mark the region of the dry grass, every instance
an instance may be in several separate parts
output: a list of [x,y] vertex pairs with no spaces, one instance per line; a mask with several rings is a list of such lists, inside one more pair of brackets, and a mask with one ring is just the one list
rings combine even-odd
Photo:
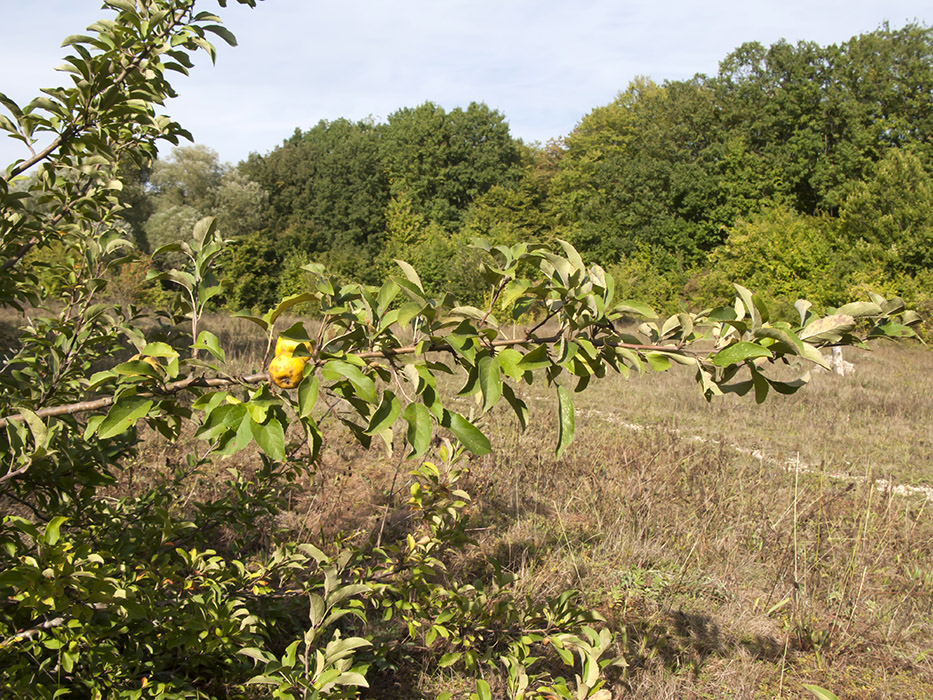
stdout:
[[[508,560],[532,591],[569,586],[581,589],[626,636],[631,668],[618,690],[622,697],[811,697],[801,688],[804,682],[820,683],[844,698],[933,697],[933,551],[933,520],[925,497],[878,489],[873,478],[927,485],[933,483],[933,371],[933,355],[921,348],[889,346],[853,355],[859,373],[846,379],[823,374],[795,397],[773,397],[760,407],[749,398],[730,397],[706,405],[690,376],[673,372],[625,381],[611,377],[578,396],[577,443],[560,462],[553,461],[552,400],[541,397],[539,427],[519,436],[506,418],[490,421],[502,451],[476,471],[486,478],[484,505],[503,529],[490,550]],[[809,473],[782,464],[788,456],[810,464]],[[828,476],[839,471],[870,477],[864,480]]]
[[[459,564],[465,576],[480,554],[497,560],[533,598],[578,588],[617,631],[630,666],[612,688],[618,698],[810,698],[802,683],[817,683],[846,698],[933,698],[933,501],[878,489],[874,478],[915,485],[933,485],[933,354],[919,347],[890,345],[849,354],[859,370],[854,377],[819,376],[795,397],[774,396],[758,407],[751,397],[729,397],[706,404],[689,373],[676,371],[624,380],[611,376],[577,396],[577,441],[558,462],[552,457],[556,434],[553,396],[537,386],[524,389],[535,418],[523,434],[506,407],[483,419],[497,451],[472,462],[469,489],[477,499],[471,516],[479,546]],[[289,495],[289,510],[270,526],[304,538],[375,537],[385,515],[404,502],[407,466],[377,450],[364,453],[339,436],[328,443],[316,473],[305,475]],[[221,329],[242,344],[233,356],[239,371],[255,371],[265,345],[243,339],[247,327]],[[425,675],[411,694],[454,688],[458,679]],[[159,466],[174,459],[154,438],[142,461]],[[230,464],[248,472],[251,458],[242,454],[194,487],[205,490]],[[788,458],[810,465],[808,471],[786,467]],[[868,479],[842,478],[838,471]]]

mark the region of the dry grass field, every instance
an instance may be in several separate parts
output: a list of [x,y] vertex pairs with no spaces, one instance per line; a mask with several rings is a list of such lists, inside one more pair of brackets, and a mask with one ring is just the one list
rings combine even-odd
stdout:
[[[933,697],[933,501],[921,489],[933,482],[933,354],[919,345],[888,345],[846,354],[857,365],[855,376],[819,375],[794,397],[774,396],[758,407],[751,397],[723,397],[707,405],[688,371],[604,379],[577,396],[576,443],[555,461],[556,401],[544,386],[522,387],[534,418],[523,433],[507,408],[495,410],[481,422],[496,449],[489,457],[472,459],[466,489],[473,495],[469,529],[475,541],[450,567],[463,581],[482,574],[489,560],[515,575],[521,590],[536,599],[573,588],[606,617],[629,664],[610,685],[615,698],[812,698],[802,685],[815,682],[846,700]],[[363,452],[338,432],[326,443],[318,470],[303,476],[286,495],[286,511],[257,522],[257,545],[277,536],[361,541],[405,525],[409,465],[379,449]],[[411,669],[407,687],[385,687],[379,697],[426,697],[467,687],[455,671]],[[216,329],[240,372],[259,369],[264,346],[245,323],[231,321]],[[137,487],[157,481],[180,448],[153,438],[129,475]],[[223,492],[229,468],[250,472],[250,456],[242,454],[190,479],[189,492]]]

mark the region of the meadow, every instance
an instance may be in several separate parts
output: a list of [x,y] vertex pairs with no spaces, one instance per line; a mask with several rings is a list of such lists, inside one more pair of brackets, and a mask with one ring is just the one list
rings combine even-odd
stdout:
[[[523,433],[511,412],[498,407],[480,422],[493,444],[493,454],[470,458],[463,488],[472,495],[467,531],[473,542],[447,563],[451,580],[489,580],[493,570],[509,573],[532,601],[573,589],[605,618],[628,665],[611,675],[613,698],[810,698],[803,684],[815,683],[846,699],[933,697],[933,500],[924,488],[933,483],[933,354],[917,343],[885,344],[846,352],[857,373],[844,377],[820,373],[797,395],[771,397],[761,406],[750,397],[725,396],[706,403],[686,367],[624,379],[612,374],[576,396],[576,441],[558,461],[554,458],[556,398],[538,386],[522,387],[533,416]],[[279,537],[326,543],[374,541],[412,526],[407,501],[414,464],[376,447],[366,452],[332,425],[316,471],[301,475],[283,495],[283,511],[257,520],[254,533],[230,533],[230,537],[254,537],[258,548]],[[372,698],[435,697],[446,690],[457,696],[473,686],[456,671],[419,666],[416,658],[372,687]],[[133,491],[160,481],[185,447],[151,435],[118,491]],[[238,372],[260,370],[264,345],[247,324],[228,319],[214,327]],[[221,495],[232,472],[250,475],[254,461],[246,451],[192,476],[186,484],[191,501]],[[495,698],[504,692],[501,679],[489,678]],[[467,415],[472,400],[463,399],[460,409]],[[451,378],[450,394],[460,386]]]

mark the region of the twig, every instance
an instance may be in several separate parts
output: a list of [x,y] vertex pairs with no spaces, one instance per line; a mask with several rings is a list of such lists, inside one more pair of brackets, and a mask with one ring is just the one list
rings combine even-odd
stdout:
[[10,645],[21,640],[30,640],[37,635],[46,630],[61,626],[65,622],[65,618],[60,616],[42,623],[33,628],[19,632],[0,642],[0,649]]
[[[266,378],[266,372],[241,376],[215,377],[191,377],[166,384],[157,391],[141,392],[136,395],[144,398],[153,398],[192,389],[207,388],[220,388],[240,384],[256,384]],[[117,400],[111,396],[96,399],[35,410],[35,415],[41,418],[81,413],[110,407]],[[680,349],[672,346],[635,344],[603,340],[594,342],[594,345],[624,348],[648,352],[652,351],[673,352],[698,356],[703,352]],[[397,356],[415,354],[419,348],[416,344],[397,348],[362,352],[355,355],[361,359],[390,359]],[[561,336],[552,336],[545,338],[532,338],[504,339],[492,341],[491,347],[506,347],[526,345],[542,345],[556,342]],[[453,348],[447,343],[437,343],[422,349],[422,353],[433,352],[452,352]],[[21,413],[0,418],[0,427],[4,427],[12,421],[22,421],[26,419]]]

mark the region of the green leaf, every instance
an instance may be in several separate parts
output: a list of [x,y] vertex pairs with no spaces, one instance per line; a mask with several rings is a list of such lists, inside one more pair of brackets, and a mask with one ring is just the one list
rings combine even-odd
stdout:
[[319,390],[319,383],[316,375],[311,374],[304,377],[298,387],[298,397],[299,417],[304,418],[310,416],[317,401]]
[[220,25],[207,25],[202,28],[206,31],[211,32],[222,38],[229,46],[237,46],[237,41],[233,33],[227,28]]
[[178,357],[178,352],[168,344],[163,342],[150,342],[145,345],[140,354],[145,356],[173,358]]
[[262,318],[256,317],[251,315],[247,312],[238,312],[231,315],[235,318],[241,318],[249,321],[260,327],[264,332],[268,330],[269,326],[268,322]]
[[452,316],[463,318],[471,318],[480,321],[486,318],[486,313],[474,306],[463,305],[452,308],[448,313]]
[[[8,109],[18,121],[23,116],[21,110],[17,104],[4,93],[0,93],[0,103]],[[72,35],[72,36],[67,37],[65,41],[71,39],[88,40],[88,37]]]
[[727,347],[710,357],[710,361],[715,365],[722,367],[726,367],[732,365],[737,364],[746,360],[761,357],[766,357],[771,358],[773,355],[770,350],[757,344],[745,341],[741,341]]
[[302,422],[305,428],[310,451],[309,459],[311,463],[316,462],[323,444],[323,435],[315,422],[309,417],[305,417]]
[[491,445],[487,437],[471,423],[459,414],[448,410],[444,410],[442,421],[442,425],[453,433],[462,444],[475,455],[481,456],[491,452]]
[[391,429],[401,412],[401,404],[397,397],[391,391],[385,391],[382,397],[382,401],[377,409],[372,416],[368,427],[365,432],[370,435],[375,435],[386,429]]
[[814,346],[805,342],[801,344],[801,356],[827,369],[831,369],[831,365],[827,357],[826,357]]
[[800,339],[813,343],[827,342],[832,343],[838,342],[846,334],[852,331],[856,324],[854,317],[847,314],[834,314],[813,321],[799,332]]
[[364,675],[358,672],[344,672],[339,675],[334,682],[335,685],[350,686],[355,686],[367,688],[369,687],[368,683]]
[[400,415],[409,425],[407,433],[407,440],[412,449],[410,457],[419,457],[427,452],[433,432],[433,422],[430,414],[425,405],[414,403],[408,405]]
[[253,437],[259,447],[271,458],[280,461],[286,460],[284,427],[276,418],[271,418],[264,424],[260,424],[250,419],[250,428]]
[[398,311],[397,323],[403,328],[407,327],[411,320],[420,314],[424,307],[423,303],[412,301],[410,301],[400,307]]
[[753,385],[755,390],[755,397],[756,403],[761,404],[766,400],[769,389],[769,384],[763,374],[753,369],[751,373]]
[[98,438],[107,439],[123,433],[139,419],[145,416],[153,405],[154,401],[136,396],[130,396],[118,400],[110,409],[107,415],[98,428]]
[[791,332],[776,327],[765,326],[757,329],[754,333],[755,338],[769,338],[779,342],[771,346],[773,353],[775,350],[796,355],[802,354],[803,350],[803,344],[801,340]]
[[798,299],[794,304],[794,308],[798,311],[801,326],[805,325],[809,314],[809,310],[812,306],[811,302],[804,299]]
[[852,302],[836,309],[836,315],[849,315],[856,318],[867,316],[874,316],[882,314],[882,309],[880,305],[872,302],[862,302]]
[[540,345],[524,355],[521,360],[517,363],[516,367],[523,372],[528,371],[533,371],[544,368],[550,367],[552,363],[548,355],[548,347],[545,345]]
[[402,260],[395,259],[395,261],[399,266],[408,280],[424,295],[424,290],[420,278],[414,268],[408,263]]
[[505,287],[499,297],[499,305],[505,310],[530,287],[530,282],[526,280],[511,280]]
[[767,378],[768,382],[773,389],[779,393],[784,395],[788,395],[792,394],[809,382],[810,378],[809,371],[801,377],[793,381],[785,382],[775,380]]
[[364,374],[355,366],[340,360],[332,360],[325,363],[321,370],[322,377],[329,381],[348,380],[355,387],[357,396],[368,403],[375,404],[378,399],[374,381]]
[[504,396],[516,415],[523,431],[527,428],[528,407],[523,400],[516,396],[511,387],[507,384],[502,384],[502,391]]
[[639,301],[629,300],[622,300],[613,309],[614,313],[628,315],[636,315],[648,318],[657,318],[657,313],[648,305]]
[[281,659],[282,666],[289,669],[294,668],[295,664],[297,649],[300,643],[299,639],[290,643]]
[[327,606],[324,600],[320,595],[313,593],[309,595],[309,617],[312,627],[316,628],[320,626],[323,621],[327,611]]
[[69,518],[62,516],[55,516],[47,524],[42,538],[47,545],[52,546],[56,544],[60,537],[60,528]]
[[668,370],[671,366],[671,361],[668,356],[659,352],[648,352],[644,356],[650,368],[656,372],[660,372]]
[[492,696],[489,684],[485,680],[479,679],[481,680],[477,680],[476,688],[477,688],[476,696],[477,700],[492,700]]
[[445,337],[445,341],[455,352],[466,360],[471,365],[475,363],[475,358],[477,343],[475,336],[471,335],[464,335],[454,332],[452,332]]
[[564,451],[573,441],[575,429],[575,419],[573,402],[570,392],[562,386],[557,386],[558,402],[559,433],[556,451],[556,458],[560,458]]
[[376,299],[377,305],[376,311],[380,315],[384,314],[400,291],[400,287],[391,279],[387,279],[380,289]]
[[563,249],[568,260],[576,270],[584,270],[585,266],[581,257],[575,248],[569,243],[561,239],[556,239]]
[[267,653],[258,648],[252,647],[238,649],[237,653],[249,657],[256,661],[264,664],[269,662],[271,658]]
[[818,686],[809,684],[804,684],[804,688],[806,689],[820,700],[840,700],[837,696],[831,692]]
[[893,323],[886,323],[879,327],[877,331],[873,331],[871,335],[876,335],[879,333],[888,337],[900,337],[902,338],[917,337],[917,334],[909,327],[902,324],[891,322]]
[[137,14],[137,9],[135,3],[130,0],[105,0],[105,4],[116,9],[135,15]]
[[32,411],[21,407],[20,412],[23,416],[32,435],[35,447],[34,457],[38,458],[44,455],[48,444],[48,429],[39,417]]
[[298,304],[310,301],[315,299],[315,295],[309,292],[305,292],[287,297],[279,303],[276,307],[265,314],[264,319],[269,325],[273,325],[279,316],[290,308]]
[[761,323],[761,319],[758,308],[755,304],[752,293],[744,287],[737,284],[732,284],[736,291],[752,321],[752,329],[757,328]]
[[0,129],[2,129],[10,132],[15,134],[19,133],[17,128],[10,119],[3,115],[0,115]]
[[451,652],[443,655],[438,662],[437,666],[440,668],[445,668],[453,665],[462,657],[462,652]]
[[203,349],[207,350],[218,360],[222,362],[225,361],[225,352],[220,345],[219,340],[214,334],[208,331],[201,331],[193,347],[195,349]]
[[481,391],[483,398],[483,412],[487,411],[497,404],[502,394],[502,382],[500,372],[500,366],[496,356],[489,354],[485,354],[478,360],[478,377]]
[[710,322],[719,322],[735,320],[737,316],[734,308],[728,307],[717,307],[710,312],[707,318]]

